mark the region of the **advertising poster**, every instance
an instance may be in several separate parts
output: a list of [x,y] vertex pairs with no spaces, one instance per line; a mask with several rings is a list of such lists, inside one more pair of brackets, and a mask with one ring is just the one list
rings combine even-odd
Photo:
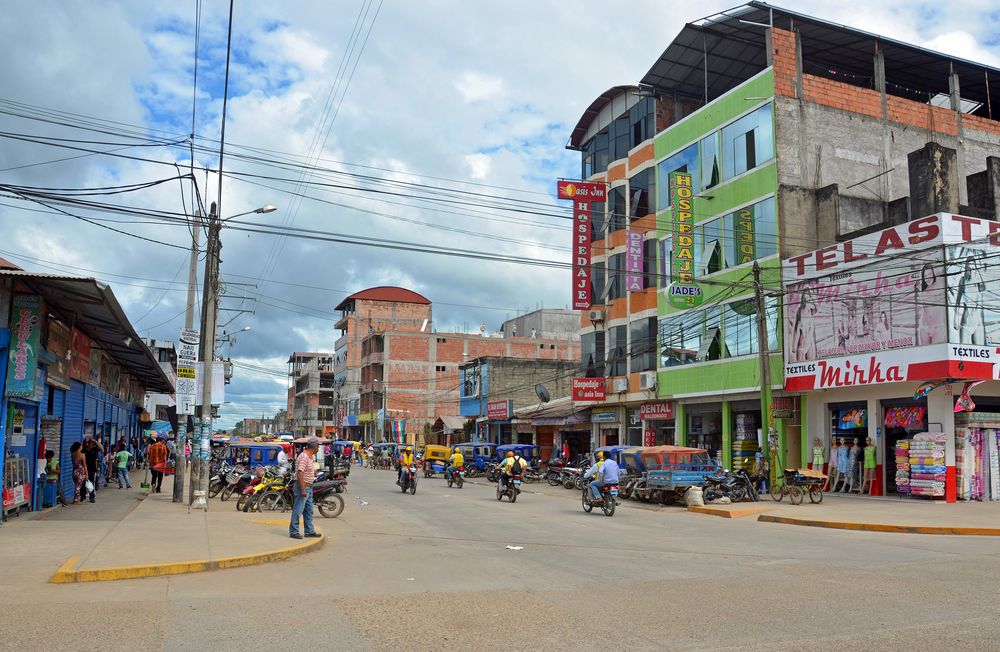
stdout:
[[40,297],[33,295],[19,295],[15,295],[12,312],[7,387],[7,396],[34,398],[36,381],[41,334],[42,304]]
[[61,323],[50,319],[46,349],[56,357],[56,362],[47,366],[47,383],[63,389],[69,390],[69,372],[70,362],[69,355],[71,343],[71,330]]
[[786,362],[792,363],[948,342],[945,272],[940,252],[930,250],[903,257],[888,259],[825,276],[792,284],[787,287],[785,311]]
[[1000,343],[1000,270],[996,245],[970,243],[966,245],[948,247],[946,251],[948,290],[948,302],[951,312],[948,324],[950,342],[988,346]]
[[73,327],[71,337],[71,344],[72,350],[69,371],[70,378],[86,383],[90,380],[89,374],[90,368],[90,359],[91,351],[90,340],[82,332]]
[[863,408],[839,409],[837,428],[841,430],[860,429],[867,429],[867,411]]
[[90,350],[88,368],[88,383],[95,386],[101,386],[102,368],[102,352],[91,343]]

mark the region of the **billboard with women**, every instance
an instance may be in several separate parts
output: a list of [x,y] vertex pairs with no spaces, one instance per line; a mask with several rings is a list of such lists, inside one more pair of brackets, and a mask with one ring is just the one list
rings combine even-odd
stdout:
[[990,346],[1000,344],[1000,248],[988,241],[967,243],[946,247],[949,317],[949,342]]

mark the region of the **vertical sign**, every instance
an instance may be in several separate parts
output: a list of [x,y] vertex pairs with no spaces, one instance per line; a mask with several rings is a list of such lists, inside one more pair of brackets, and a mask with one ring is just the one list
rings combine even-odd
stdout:
[[196,382],[197,376],[196,369],[198,354],[198,347],[200,340],[200,335],[198,329],[183,329],[180,334],[178,351],[176,396],[177,412],[184,415],[193,415],[196,402]]
[[592,223],[591,217],[592,203],[606,201],[606,188],[604,183],[580,182],[559,180],[557,184],[557,194],[560,199],[569,199],[573,201],[573,220],[572,243],[573,258],[572,273],[572,285],[573,297],[572,306],[574,310],[586,310],[592,306],[591,295],[592,276],[591,261],[591,245]]
[[71,336],[72,342],[71,349],[72,347],[69,371],[70,377],[84,383],[89,382],[90,356],[91,347],[89,339],[82,332],[73,327]]
[[39,296],[18,294],[14,298],[11,322],[11,342],[9,354],[10,375],[7,384],[7,395],[25,398],[34,398],[41,327],[41,300]]
[[736,228],[737,238],[737,258],[738,264],[752,262],[756,257],[754,232],[755,228],[754,213],[752,209],[748,207],[737,212]]
[[643,255],[644,233],[640,231],[630,231],[627,233],[626,250],[626,271],[625,284],[627,292],[643,291]]
[[69,328],[54,320],[50,320],[48,329],[47,350],[55,356],[55,362],[48,365],[46,380],[47,384],[59,387],[65,390],[69,390],[69,368],[70,364],[71,332]]
[[702,289],[694,283],[694,249],[693,228],[694,224],[692,176],[688,173],[676,171],[669,175],[669,193],[671,204],[671,218],[673,225],[673,244],[670,258],[671,262],[672,282],[667,290],[667,303],[676,308],[691,308],[700,306],[704,299]]

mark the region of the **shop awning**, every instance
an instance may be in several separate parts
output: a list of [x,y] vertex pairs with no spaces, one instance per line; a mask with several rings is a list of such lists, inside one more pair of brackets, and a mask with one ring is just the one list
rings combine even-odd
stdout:
[[43,298],[48,311],[59,316],[63,322],[80,330],[142,384],[147,392],[173,394],[174,387],[153,354],[132,326],[109,286],[93,278],[67,276],[0,269],[0,278],[11,279]]
[[589,408],[581,408],[574,403],[570,397],[563,397],[546,403],[540,403],[515,410],[515,423],[529,421],[534,425],[566,425],[589,422],[588,416]]
[[440,416],[435,422],[432,431],[440,433],[450,433],[461,432],[464,430],[466,419],[459,416]]

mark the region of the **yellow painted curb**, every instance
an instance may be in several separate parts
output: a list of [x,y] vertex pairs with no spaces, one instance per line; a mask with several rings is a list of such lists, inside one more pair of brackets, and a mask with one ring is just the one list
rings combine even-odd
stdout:
[[846,522],[804,519],[800,518],[763,514],[758,517],[758,522],[765,522],[823,528],[890,533],[944,535],[979,536],[1000,536],[1000,528],[955,527],[937,526],[920,526],[876,523]]
[[708,506],[689,506],[687,511],[733,519],[734,518],[740,518],[760,514],[773,508],[767,507],[746,507],[730,509]]
[[242,567],[282,560],[308,552],[321,546],[325,540],[325,535],[294,546],[258,553],[221,558],[214,560],[200,560],[90,569],[74,569],[80,557],[72,557],[63,564],[50,579],[50,583],[73,583],[122,580],[202,572],[221,569]]

